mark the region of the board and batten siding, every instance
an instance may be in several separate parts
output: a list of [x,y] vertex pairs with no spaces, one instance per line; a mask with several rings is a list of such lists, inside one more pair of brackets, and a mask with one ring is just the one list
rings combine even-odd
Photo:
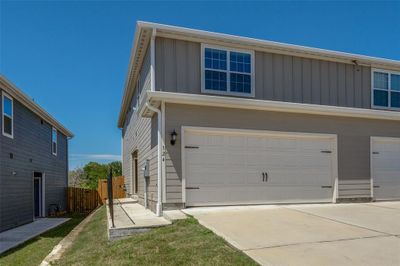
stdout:
[[[364,189],[369,182],[371,176],[370,169],[370,136],[400,137],[400,124],[396,121],[391,121],[316,115],[248,110],[213,107],[207,107],[190,105],[166,104],[165,125],[166,132],[181,132],[182,126],[205,127],[239,129],[262,130],[292,132],[334,134],[338,135],[338,174],[340,188],[347,189],[346,185],[353,183],[362,185],[353,188]],[[182,182],[181,147],[181,137],[179,134],[174,147],[166,141],[166,188],[167,203],[182,203]],[[350,193],[362,193],[356,190],[352,192],[339,191],[339,197],[348,197]]]
[[[6,230],[19,225],[33,221],[33,174],[35,171],[44,173],[45,187],[45,215],[47,215],[50,204],[57,204],[61,210],[66,210],[66,190],[68,183],[68,141],[66,136],[59,132],[57,142],[58,147],[57,156],[52,155],[52,126],[44,121],[38,116],[15,99],[13,99],[14,113],[14,139],[3,136],[0,131],[0,231]],[[2,126],[2,119],[0,119],[0,129]],[[2,110],[1,102],[0,100],[0,110]]]
[[[255,99],[317,104],[348,107],[371,108],[371,71],[370,67],[319,60],[264,52],[255,51]],[[156,65],[155,69],[156,75],[156,90],[162,91],[201,94],[201,44],[195,42],[158,37],[156,37]]]
[[146,163],[146,160],[150,160],[150,178],[146,190],[147,188],[148,203],[151,210],[155,211],[157,199],[157,149],[158,145],[156,136],[157,128],[157,118],[156,114],[153,118],[146,118],[140,117],[136,109],[138,105],[138,99],[143,92],[150,89],[150,53],[147,51],[145,56],[143,65],[140,74],[140,78],[138,84],[135,84],[136,88],[130,104],[130,106],[122,132],[123,158],[123,173],[128,196],[131,196],[133,191],[133,176],[134,172],[132,155],[136,150],[138,154],[138,196],[140,204],[144,204],[144,196],[145,186],[143,169]]

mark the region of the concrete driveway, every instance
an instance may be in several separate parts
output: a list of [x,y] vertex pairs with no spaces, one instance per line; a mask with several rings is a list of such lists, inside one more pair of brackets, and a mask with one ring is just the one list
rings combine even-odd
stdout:
[[243,251],[259,263],[263,265],[341,265],[389,265],[400,265],[400,202],[382,202],[378,203],[352,204],[323,204],[301,205],[220,207],[198,208],[187,209],[183,211],[198,219],[200,223],[224,238],[234,246]]

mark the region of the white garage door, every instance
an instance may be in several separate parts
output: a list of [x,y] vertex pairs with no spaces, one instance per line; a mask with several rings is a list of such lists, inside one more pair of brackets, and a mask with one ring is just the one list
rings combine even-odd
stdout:
[[183,149],[183,159],[187,206],[217,205],[263,203],[332,202],[334,182],[336,174],[336,137],[331,135],[299,134],[289,134],[273,132],[245,131],[236,132],[219,130],[214,131],[194,129],[185,129]]
[[374,182],[374,198],[380,200],[385,200],[400,199],[400,138],[382,138],[372,138],[371,147],[372,156],[371,157],[373,184]]

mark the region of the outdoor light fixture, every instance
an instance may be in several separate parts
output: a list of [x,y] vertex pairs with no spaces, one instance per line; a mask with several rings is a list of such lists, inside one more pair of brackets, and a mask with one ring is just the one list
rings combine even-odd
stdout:
[[171,145],[175,145],[176,139],[178,134],[177,134],[175,130],[173,130],[173,132],[171,134],[171,140],[170,141]]

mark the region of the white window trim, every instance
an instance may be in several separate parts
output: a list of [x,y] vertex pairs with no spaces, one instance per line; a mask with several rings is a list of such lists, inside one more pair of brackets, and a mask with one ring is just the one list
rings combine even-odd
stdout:
[[[13,120],[14,109],[13,98],[7,94],[3,92],[2,93],[2,132],[3,136],[5,136],[9,138],[13,139],[14,133],[14,118]],[[11,113],[11,117],[8,115],[4,113],[4,98],[6,97],[11,100],[11,106],[12,104]],[[4,116],[11,118],[11,130],[12,134],[9,134],[4,131]]]
[[[51,146],[52,154],[55,156],[57,156],[58,148],[58,142],[57,140],[58,136],[58,132],[56,128],[52,127],[51,136]],[[56,137],[54,142],[53,140],[53,134],[54,130],[56,133]],[[54,143],[56,144],[55,149],[55,153],[53,150],[53,143]]]
[[[255,61],[254,50],[247,50],[225,47],[223,46],[211,45],[203,43],[201,45],[201,92],[207,94],[228,95],[233,96],[250,97],[255,97]],[[227,51],[227,70],[220,70],[222,71],[227,73],[227,91],[219,91],[215,90],[205,89],[205,48],[217,49]],[[251,72],[249,73],[230,71],[230,59],[229,52],[237,52],[250,54],[251,58],[250,57],[251,63]],[[230,91],[230,73],[250,74],[251,78],[251,93],[234,92]],[[216,69],[215,69],[215,71],[220,71]]]
[[[375,68],[371,70],[371,107],[374,109],[389,110],[393,110],[400,111],[400,107],[391,107],[391,91],[392,93],[391,86],[391,74],[400,75],[400,72],[393,71],[381,69],[375,69]],[[377,88],[374,88],[374,72],[378,72],[388,74],[388,90],[381,89]],[[383,106],[378,106],[374,105],[374,91],[376,90],[383,91],[387,91],[388,93],[388,105],[387,107]],[[400,93],[400,91],[393,91],[396,92]]]

